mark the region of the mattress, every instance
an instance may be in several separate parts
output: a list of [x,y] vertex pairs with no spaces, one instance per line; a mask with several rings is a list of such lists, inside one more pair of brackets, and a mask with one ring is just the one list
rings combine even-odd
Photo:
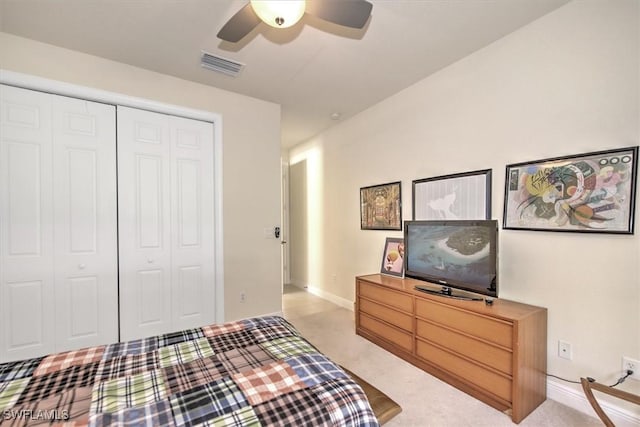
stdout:
[[378,426],[377,421],[363,390],[346,372],[311,345],[289,322],[279,316],[268,316],[209,326],[132,341],[55,354],[27,360],[0,364],[0,425],[31,425],[57,423],[72,425],[137,425],[188,426],[195,425],[228,426],[323,426]]

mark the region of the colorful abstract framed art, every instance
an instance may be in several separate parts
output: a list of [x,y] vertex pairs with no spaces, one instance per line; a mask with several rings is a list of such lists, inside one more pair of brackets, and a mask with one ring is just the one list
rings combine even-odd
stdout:
[[632,234],[634,230],[634,220],[638,146],[583,154],[514,164],[506,165],[503,229]]
[[360,188],[360,204],[361,230],[402,230],[401,182],[390,183]]

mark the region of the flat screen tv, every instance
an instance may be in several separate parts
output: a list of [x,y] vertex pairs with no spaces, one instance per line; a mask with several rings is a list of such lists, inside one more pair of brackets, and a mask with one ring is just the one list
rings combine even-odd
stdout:
[[[498,225],[496,220],[429,220],[427,221],[406,221],[404,231],[405,253],[405,276],[440,285],[440,289],[430,290],[435,293],[456,297],[452,289],[458,289],[492,297],[498,297],[498,282],[497,278],[498,266]],[[417,286],[419,290],[430,292],[429,287]]]

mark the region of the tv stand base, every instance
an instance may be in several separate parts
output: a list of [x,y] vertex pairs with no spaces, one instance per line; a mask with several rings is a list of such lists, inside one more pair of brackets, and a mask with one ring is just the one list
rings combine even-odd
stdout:
[[416,285],[413,289],[423,292],[441,296],[460,300],[473,301],[482,301],[484,298],[475,297],[464,295],[454,294],[450,288],[444,288],[440,291],[423,287],[424,286]]

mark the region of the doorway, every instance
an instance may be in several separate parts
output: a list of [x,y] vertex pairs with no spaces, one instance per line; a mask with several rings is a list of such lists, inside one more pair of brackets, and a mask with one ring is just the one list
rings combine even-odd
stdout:
[[304,160],[291,165],[287,163],[286,168],[286,173],[283,172],[283,196],[283,218],[283,230],[286,230],[282,240],[287,242],[283,246],[283,290],[285,285],[292,285],[302,289],[306,288],[308,279],[308,246],[307,201],[308,197],[307,190],[307,162]]

